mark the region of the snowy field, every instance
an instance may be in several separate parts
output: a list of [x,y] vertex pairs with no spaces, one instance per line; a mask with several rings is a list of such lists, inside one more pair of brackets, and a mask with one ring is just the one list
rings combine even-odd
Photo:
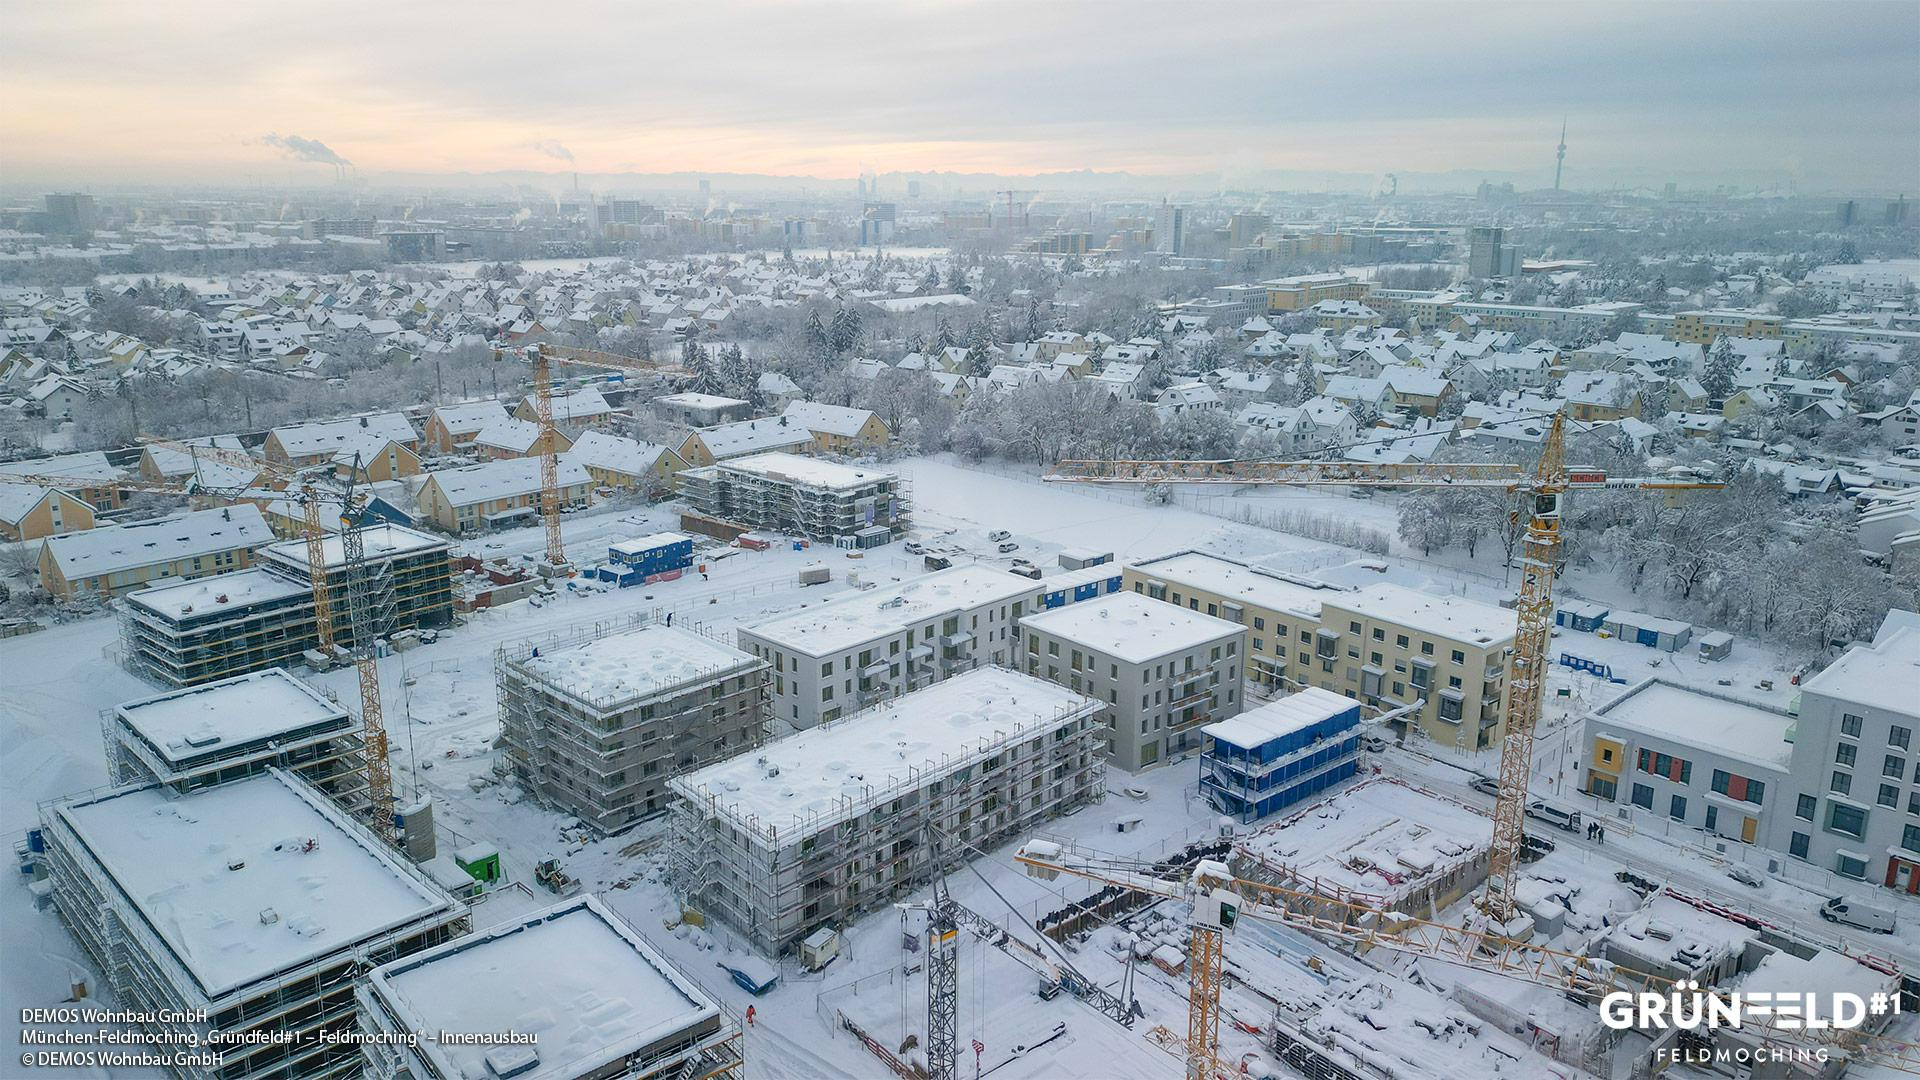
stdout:
[[[879,583],[921,574],[923,561],[894,545],[853,558],[832,549],[745,551],[709,564],[709,573],[645,588],[567,593],[541,608],[521,602],[477,614],[441,640],[381,661],[396,790],[433,796],[443,851],[472,840],[498,844],[508,878],[531,884],[534,863],[555,856],[734,1012],[756,1005],[757,1024],[746,1036],[752,1078],[883,1077],[884,1068],[833,1021],[842,1012],[894,1049],[925,1034],[924,953],[903,945],[918,915],[882,909],[846,929],[847,953],[817,976],[787,966],[780,987],[756,1000],[734,986],[718,965],[737,945],[725,930],[666,929],[678,910],[663,884],[662,824],[650,822],[617,837],[593,840],[495,775],[493,742],[498,732],[491,654],[501,643],[672,611],[677,625],[719,632],[846,593],[849,572]],[[896,466],[912,483],[917,537],[997,567],[1020,555],[1051,571],[1060,548],[1092,547],[1128,560],[1193,547],[1265,565],[1357,584],[1383,580],[1355,551],[1242,524],[1188,506],[1149,506],[1129,492],[1045,486],[1028,476],[976,470],[945,459],[909,459]],[[1407,1059],[1407,1075],[1570,1075],[1497,1030],[1471,1034],[1445,1018],[1458,1007],[1397,975],[1282,929],[1252,924],[1229,942],[1228,1017],[1258,1029],[1306,999],[1340,1003],[1301,1023],[1357,1024],[1407,1006],[1379,1041]],[[983,1042],[982,1069],[1005,1077],[1175,1077],[1186,1019],[1184,976],[1136,963],[1132,978],[1146,1014],[1129,1032],[1066,994],[1042,1002],[1031,967],[963,931],[960,966],[960,1043]],[[156,690],[118,667],[115,621],[103,616],[0,642],[0,826],[13,837],[38,819],[37,804],[106,782],[99,713]],[[1777,923],[1920,967],[1920,918],[1903,919],[1900,937],[1841,942],[1811,915],[1829,884],[1776,880],[1751,891],[1725,877],[1724,856],[1690,835],[1610,820],[1604,849],[1569,833],[1535,875],[1588,886],[1595,911],[1623,904],[1612,875],[1623,866]],[[1154,859],[1214,834],[1214,816],[1194,797],[1195,769],[1189,762],[1109,783],[1144,787],[1144,802],[1116,793],[1046,829],[1118,855]],[[0,1010],[55,1005],[86,968],[67,934],[16,885],[0,896]],[[1555,646],[1609,665],[1630,682],[1651,675],[1784,705],[1792,694],[1776,658],[1741,641],[1730,662],[1711,664],[1571,632]],[[1011,858],[1016,842],[984,855],[949,881],[955,898],[995,922],[1026,922],[1095,890],[1091,883],[1028,879]],[[1578,773],[1577,716],[1625,687],[1557,668],[1537,754],[1534,789],[1569,798]],[[1363,774],[1379,770],[1455,800],[1469,820],[1491,812],[1491,800],[1465,787],[1472,774],[1494,771],[1493,755],[1419,742],[1363,758]],[[1181,936],[1179,905],[1167,901],[1078,945],[1072,963],[1112,990],[1126,977],[1127,942]],[[674,506],[568,516],[564,525],[575,562],[598,562],[609,542],[674,526]],[[1397,558],[1385,580],[1496,603],[1507,591],[1497,576]],[[492,925],[552,900],[536,887],[500,890],[478,905],[475,924]],[[497,534],[466,546],[477,555],[515,555],[541,549],[536,528]],[[1383,501],[1307,495],[1316,509],[1374,519],[1392,514]],[[1231,1069],[1259,1047],[1256,1035],[1224,1024],[1222,1058]],[[312,678],[347,702],[355,695],[351,670]],[[823,564],[835,571],[830,585],[800,587],[798,570]],[[987,533],[1009,529],[1020,550],[1002,555]],[[1121,834],[1118,821],[1142,816],[1141,828]],[[1176,1036],[1171,1049],[1158,1044],[1156,1027]],[[1014,935],[1037,944],[1038,935],[1021,925]],[[1463,976],[1434,971],[1435,986]]]

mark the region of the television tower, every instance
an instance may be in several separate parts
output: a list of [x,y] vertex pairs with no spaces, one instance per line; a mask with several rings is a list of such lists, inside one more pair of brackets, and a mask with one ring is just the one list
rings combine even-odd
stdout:
[[1566,149],[1565,137],[1566,133],[1566,122],[1563,118],[1563,127],[1557,151],[1554,190],[1558,192],[1561,188],[1562,173]]

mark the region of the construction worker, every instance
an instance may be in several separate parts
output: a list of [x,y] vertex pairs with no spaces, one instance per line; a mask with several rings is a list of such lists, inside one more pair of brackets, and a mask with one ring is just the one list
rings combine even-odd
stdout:
[[751,1004],[747,1007],[746,1014],[746,1021],[749,1027],[753,1027],[755,1023],[756,1015],[755,1007]]

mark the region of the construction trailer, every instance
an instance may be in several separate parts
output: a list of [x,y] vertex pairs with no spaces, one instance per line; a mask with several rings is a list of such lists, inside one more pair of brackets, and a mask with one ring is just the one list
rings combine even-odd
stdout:
[[734,459],[679,473],[679,488],[697,514],[754,528],[777,529],[815,540],[839,543],[841,538],[852,538],[849,546],[868,547],[883,545],[908,527],[908,502],[906,484],[894,472],[846,465],[777,451]]
[[[261,550],[257,567],[227,575],[162,584],[127,596],[120,627],[127,667],[166,686],[185,687],[292,663],[319,644],[305,540],[288,540]],[[381,524],[362,527],[370,615],[383,632],[448,625],[454,605],[452,568],[446,541],[399,525]],[[347,596],[347,573],[341,537],[328,535],[322,545],[330,596]],[[352,613],[344,603],[331,606],[336,640],[351,645],[354,633]]]
[[516,776],[537,798],[564,809],[600,831],[616,831],[667,809],[669,777],[756,747],[766,738],[770,663],[689,629],[645,622],[636,626],[595,626],[555,637],[503,646],[495,655],[495,673],[505,757]]
[[1200,760],[1198,790],[1215,810],[1249,824],[1351,778],[1357,772],[1361,714],[1359,702],[1323,689],[1311,687],[1202,729],[1209,742]]
[[[159,784],[82,795],[43,807],[42,837],[53,905],[113,992],[117,1007],[155,1016],[140,1025],[159,1046],[190,1038],[223,1051],[219,1065],[174,1064],[173,1075],[200,1078],[324,1078],[358,1076],[363,1064],[357,1043],[344,1039],[360,1027],[354,984],[374,966],[448,941],[468,930],[468,909],[306,781],[275,768],[262,775],[185,794]],[[215,1031],[232,1038],[230,1046],[213,1041]]]
[[1105,769],[1098,745],[1103,703],[1006,668],[987,667],[960,674],[875,707],[771,742],[761,748],[675,779],[669,854],[670,882],[686,908],[727,924],[771,958],[791,951],[821,927],[843,927],[861,913],[905,897],[932,877],[934,866],[927,839],[930,828],[946,835],[946,858],[959,860],[966,845],[985,850],[1092,801],[1101,792]]
[[115,785],[160,783],[182,794],[251,777],[275,767],[297,774],[350,813],[362,816],[368,805],[362,725],[334,701],[277,667],[124,703],[102,715],[111,784]]
[[[634,928],[590,895],[386,964],[369,974],[358,995],[370,1040],[365,1044],[366,1074],[378,1080],[467,1080],[471,1078],[524,1076],[547,1080],[634,1080],[644,1077],[698,1077],[704,1080],[739,1080],[743,1067],[740,1025],[718,1002],[653,948]],[[412,1032],[512,1033],[530,1040],[516,1045],[467,1045],[433,1038],[405,1039]]]

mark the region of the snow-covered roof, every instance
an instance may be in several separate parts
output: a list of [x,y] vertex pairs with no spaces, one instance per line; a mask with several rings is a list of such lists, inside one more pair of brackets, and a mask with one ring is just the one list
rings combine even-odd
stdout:
[[196,556],[264,545],[275,538],[258,509],[248,502],[226,507],[192,512],[168,518],[111,526],[51,537],[45,541],[48,553],[68,582]]
[[[675,792],[704,804],[709,793],[732,819],[764,828],[803,824],[810,833],[861,811],[872,800],[911,780],[909,773],[938,777],[998,751],[1006,739],[1036,737],[1063,721],[1099,711],[1102,703],[1057,685],[1004,668],[986,667],[965,672],[866,710],[797,733],[670,781]],[[795,844],[805,834],[795,829],[790,835]]]
[[624,475],[637,476],[643,475],[653,468],[663,454],[671,453],[667,447],[592,430],[582,432],[569,451],[564,452],[562,456],[590,468],[599,468]]
[[309,583],[289,579],[261,568],[251,568],[235,572],[156,585],[129,594],[126,599],[129,604],[146,609],[170,620],[226,609],[233,609],[308,594],[312,588]]
[[0,463],[0,476],[42,475],[101,480],[108,483],[120,479],[122,472],[109,463],[104,452],[94,451]]
[[1910,716],[1920,715],[1916,710],[1914,688],[1920,685],[1920,628],[1900,628],[1868,645],[1855,645],[1837,661],[1803,683],[1802,690]]
[[1034,590],[1035,583],[1026,578],[988,567],[969,564],[940,570],[907,580],[895,587],[869,590],[768,619],[745,628],[751,635],[806,655],[823,655],[887,636],[900,627],[928,623],[946,615],[1014,600]]
[[353,440],[357,442],[370,433],[408,444],[415,442],[419,436],[406,417],[397,411],[356,417],[274,428],[271,433],[288,456],[298,458],[332,453]]
[[[551,396],[552,417],[556,423],[603,416],[611,413],[612,409],[598,389],[591,387],[584,387],[567,392],[554,391]],[[536,408],[534,401],[529,396],[523,403],[530,409]]]
[[479,431],[493,421],[504,418],[508,415],[504,406],[498,401],[489,400],[436,407],[432,414],[449,432],[457,435]]
[[1388,583],[1366,586],[1351,594],[1329,598],[1328,602],[1372,619],[1382,620],[1442,639],[1471,643],[1482,648],[1489,648],[1512,639],[1516,628],[1515,613],[1498,606],[1453,596],[1440,596]]
[[546,646],[517,661],[517,665],[559,693],[564,693],[604,710],[617,709],[691,683],[759,663],[748,654],[685,629],[654,623],[628,632],[613,634],[572,646]]
[[1784,711],[1650,678],[1596,710],[1594,722],[1602,727],[1617,726],[1667,740],[1693,745],[1771,768],[1787,769],[1793,748],[1786,735],[1796,720]]
[[1102,655],[1130,663],[1141,663],[1176,652],[1183,652],[1244,635],[1245,626],[1129,592],[1118,593],[1029,615],[1022,619],[1022,627],[1072,642]]
[[458,911],[458,905],[307,785],[276,771],[183,795],[159,786],[123,790],[57,810],[176,961],[209,999],[289,972],[408,923]]
[[1242,748],[1253,748],[1351,711],[1358,712],[1359,702],[1319,687],[1309,687],[1300,691],[1203,728],[1203,733]]
[[324,725],[345,728],[354,722],[345,710],[281,668],[271,668],[121,704],[115,714],[150,745],[161,758],[174,764]]
[[806,487],[831,490],[853,490],[896,478],[896,474],[878,469],[853,467],[822,459],[781,452],[773,452],[727,460],[714,467],[795,483]]
[[695,433],[715,459],[725,459],[759,451],[802,446],[811,443],[813,437],[810,429],[781,417],[748,420],[699,429]]
[[[443,538],[391,523],[367,525],[358,530],[366,560],[376,560],[448,547],[447,541]],[[263,553],[268,557],[306,572],[308,567],[306,542],[304,538],[274,543]],[[344,539],[335,532],[325,537],[322,542],[324,564],[330,570],[345,565]]]
[[[534,494],[541,489],[541,461],[536,457],[507,459],[454,469],[428,473],[429,482],[435,484],[451,504],[457,507],[485,501]],[[581,465],[562,454],[557,460],[557,483],[562,487],[593,484],[592,478]]]
[[1172,555],[1131,564],[1131,569],[1148,578],[1206,590],[1233,601],[1277,611],[1293,612],[1307,618],[1318,619],[1323,601],[1343,602],[1350,591],[1332,584],[1287,576],[1200,551],[1187,551]]
[[850,408],[808,401],[793,401],[783,412],[783,418],[810,431],[845,437],[858,435],[863,425],[874,416],[871,410]]
[[487,423],[473,434],[473,442],[478,447],[485,447],[525,454],[531,451],[540,438],[540,426],[532,421],[520,419],[503,414]]
[[719,409],[748,404],[741,399],[694,392],[687,392],[660,396],[653,399],[654,403],[700,409]]
[[[516,1075],[519,1080],[563,1080],[592,1074],[650,1045],[719,1016],[718,1006],[597,898],[589,895],[389,963],[370,974],[369,988],[403,1031],[510,1032],[533,1036],[538,1065]],[[417,1050],[445,1077],[482,1077],[496,1074],[488,1060],[499,1048],[420,1039]]]

